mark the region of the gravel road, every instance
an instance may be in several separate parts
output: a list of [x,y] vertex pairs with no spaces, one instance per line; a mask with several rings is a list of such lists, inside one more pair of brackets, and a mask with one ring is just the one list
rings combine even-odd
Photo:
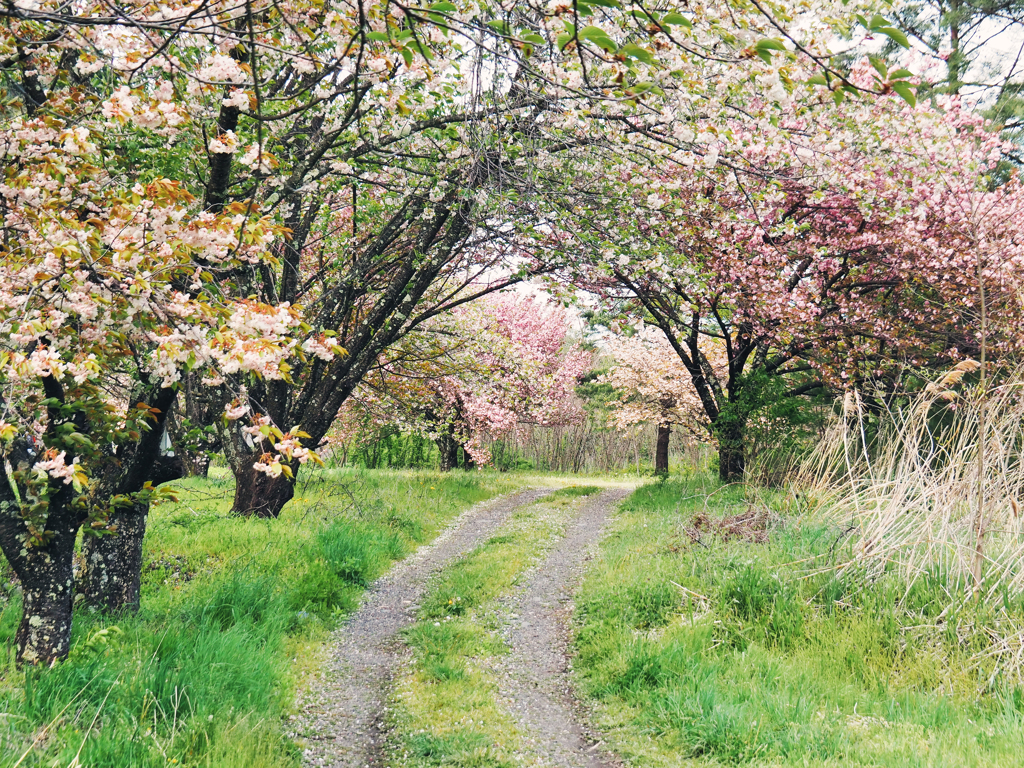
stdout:
[[499,689],[519,723],[534,764],[564,768],[612,768],[620,764],[588,735],[571,691],[569,672],[569,621],[573,610],[572,595],[586,561],[592,556],[606,520],[629,490],[617,489],[605,491],[587,503],[570,525],[565,535],[536,568],[522,590],[510,602],[512,620],[503,632],[512,650],[499,669]]
[[387,686],[400,655],[398,631],[413,620],[429,576],[487,539],[516,509],[539,500],[554,489],[530,489],[497,500],[474,506],[457,519],[436,539],[399,564],[368,591],[362,606],[335,634],[328,663],[323,673],[302,694],[300,711],[293,723],[295,737],[305,741],[304,761],[307,766],[330,766],[334,768],[368,768],[382,765],[380,726]]

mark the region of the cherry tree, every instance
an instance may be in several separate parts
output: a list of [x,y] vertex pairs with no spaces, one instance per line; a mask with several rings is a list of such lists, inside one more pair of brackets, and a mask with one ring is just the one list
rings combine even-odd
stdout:
[[[656,327],[642,325],[629,335],[609,335],[603,343],[615,364],[600,378],[614,387],[618,396],[611,404],[610,423],[617,429],[628,432],[643,424],[654,424],[657,428],[655,456],[655,473],[661,475],[668,474],[668,456],[672,426],[678,426],[702,439],[714,438],[711,427],[693,388],[690,374],[661,330]],[[724,362],[723,355],[710,356],[716,375],[720,375]]]
[[[7,169],[0,187],[4,217],[0,262],[0,436],[5,454],[4,481],[0,486],[0,546],[23,585],[23,617],[15,638],[19,660],[48,663],[68,653],[73,593],[72,564],[76,534],[86,526],[86,568],[104,582],[85,593],[99,600],[117,594],[119,605],[137,606],[140,552],[110,549],[110,526],[143,525],[149,502],[162,491],[155,486],[176,474],[159,452],[164,421],[183,370],[215,367],[275,376],[283,360],[292,355],[300,320],[290,308],[223,300],[214,275],[259,263],[278,230],[268,219],[247,217],[234,205],[217,214],[201,213],[193,196],[177,182],[160,178],[126,186],[106,169],[99,134],[53,117],[13,120],[0,141]],[[106,555],[116,555],[118,567],[104,568]]]
[[526,425],[550,426],[578,423],[585,417],[575,395],[575,388],[591,364],[591,354],[570,338],[571,317],[568,311],[541,297],[507,293],[493,295],[460,308],[434,324],[415,340],[415,353],[406,344],[393,349],[377,369],[367,376],[347,407],[375,415],[378,421],[430,437],[438,445],[442,471],[455,467],[460,446],[471,464],[483,466],[492,460],[485,442],[516,434]]
[[[901,362],[975,355],[979,348],[983,287],[988,291],[987,324],[993,351],[1019,346],[1020,284],[1024,245],[1020,230],[1024,200],[1019,178],[993,189],[988,178],[1007,146],[980,118],[964,110],[958,99],[947,99],[938,107],[912,106],[894,97],[809,108],[794,101],[778,107],[777,126],[736,123],[719,137],[714,161],[705,157],[698,173],[683,164],[633,181],[633,203],[640,214],[602,221],[607,224],[592,277],[596,288],[621,300],[627,297],[663,331],[685,367],[719,447],[719,470],[724,480],[739,477],[744,469],[744,434],[749,416],[767,399],[795,398],[825,388],[842,391]],[[866,63],[852,73],[855,79],[869,79],[874,69]],[[714,365],[712,350],[724,350],[726,366]]]

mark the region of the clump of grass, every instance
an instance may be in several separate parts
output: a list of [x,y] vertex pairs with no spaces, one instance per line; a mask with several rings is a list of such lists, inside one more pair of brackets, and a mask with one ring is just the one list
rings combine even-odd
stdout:
[[[687,533],[696,515],[725,518],[753,504],[773,502],[739,486],[719,488],[707,478],[645,486],[626,499],[577,598],[576,675],[613,747],[633,764],[678,765],[688,757],[694,765],[805,766],[996,766],[1017,764],[1024,727],[1024,688],[992,662],[980,667],[975,660],[993,620],[985,606],[969,603],[943,615],[950,591],[960,587],[956,575],[937,568],[909,588],[896,567],[877,573],[820,569],[810,564],[847,557],[851,544],[844,528],[810,517],[781,519],[765,541],[731,537],[722,527],[708,526],[698,542]],[[1024,618],[1024,609],[1010,602],[1014,615]]]
[[969,602],[983,602],[990,617],[985,626],[991,640],[973,661],[979,669],[996,664],[1002,673],[1024,680],[1024,624],[1014,606],[1024,594],[1024,520],[1021,516],[1024,470],[1020,449],[1024,443],[1024,371],[998,371],[985,391],[968,380],[978,364],[965,360],[915,395],[897,399],[880,413],[868,414],[858,393],[851,393],[815,455],[803,470],[801,492],[817,501],[819,514],[843,528],[847,536],[835,559],[821,564],[840,573],[861,574],[871,579],[894,570],[905,584],[900,600],[912,600],[918,583],[941,574],[945,589],[938,611],[943,617],[961,614]]
[[[182,482],[182,503],[155,508],[146,545],[142,608],[138,616],[116,620],[88,614],[76,616],[70,657],[51,669],[16,670],[10,651],[0,662],[0,708],[6,715],[0,723],[0,764],[13,764],[24,754],[23,766],[71,765],[74,759],[88,766],[298,766],[302,758],[282,726],[303,668],[319,659],[318,647],[339,617],[356,606],[361,591],[395,561],[434,535],[466,506],[515,487],[516,479],[489,473],[457,474],[340,470],[312,476],[299,487],[296,499],[276,521],[245,520],[229,516],[231,486],[224,476]],[[0,632],[10,649],[19,611],[16,594],[0,613]]]
[[562,496],[567,497],[579,497],[591,495],[600,492],[600,488],[593,485],[585,485],[581,486],[571,485],[556,490],[552,492],[552,496],[558,497]]
[[970,584],[987,599],[998,598],[1003,586],[1015,593],[1024,592],[1024,530],[1020,504],[1024,490],[1024,465],[1021,461],[1021,448],[1024,443],[1024,371],[1009,371],[994,377],[998,384],[983,391],[963,385],[963,377],[973,369],[964,362],[917,394],[897,401],[882,412],[869,415],[857,392],[847,395],[843,409],[802,474],[801,484],[835,520],[854,527],[855,539],[851,562],[863,567],[894,562],[910,583],[935,566],[952,575],[974,575],[979,546],[984,563],[982,584]]

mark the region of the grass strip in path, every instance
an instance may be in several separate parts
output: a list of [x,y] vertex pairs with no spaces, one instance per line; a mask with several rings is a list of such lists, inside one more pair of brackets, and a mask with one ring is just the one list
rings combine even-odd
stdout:
[[450,561],[466,553],[500,526],[510,514],[548,494],[547,490],[526,490],[505,498],[471,509],[454,522],[437,540],[400,564],[374,585],[358,611],[336,632],[326,672],[304,692],[301,716],[296,724],[300,734],[306,736],[307,745],[304,754],[306,764],[358,768],[380,764],[380,720],[383,710],[383,698],[398,659],[395,647],[396,633],[410,622],[424,592],[429,576]]
[[558,490],[542,501],[519,509],[497,533],[459,561],[444,569],[432,580],[420,607],[419,620],[402,634],[413,655],[407,667],[397,676],[391,713],[392,729],[388,739],[392,765],[405,767],[460,766],[467,768],[509,768],[522,765],[523,746],[518,726],[499,693],[495,660],[509,652],[499,630],[508,622],[508,607],[499,599],[509,595],[558,539],[582,504],[581,498],[600,489],[591,487]]
[[568,637],[573,606],[572,594],[585,562],[593,553],[605,522],[628,491],[616,488],[592,497],[571,523],[566,533],[532,572],[523,589],[515,595],[511,604],[512,619],[503,632],[511,651],[500,667],[499,687],[502,695],[508,701],[525,737],[525,748],[537,762],[562,768],[610,768],[618,763],[592,739],[581,722],[579,708],[570,690]]

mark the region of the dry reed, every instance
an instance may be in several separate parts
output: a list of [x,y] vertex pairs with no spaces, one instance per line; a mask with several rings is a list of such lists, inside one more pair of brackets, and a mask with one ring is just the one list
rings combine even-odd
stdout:
[[[1024,489],[1024,368],[991,375],[987,393],[963,381],[979,364],[965,360],[914,396],[899,398],[895,404],[868,409],[859,393],[849,392],[819,447],[801,471],[800,485],[827,515],[853,534],[851,548],[835,567],[879,572],[894,569],[907,580],[907,590],[922,573],[942,573],[951,590],[951,604],[962,599],[965,589],[983,601],[1024,592],[1024,521],[1021,517],[1021,502]],[[984,454],[979,462],[979,445]]]

